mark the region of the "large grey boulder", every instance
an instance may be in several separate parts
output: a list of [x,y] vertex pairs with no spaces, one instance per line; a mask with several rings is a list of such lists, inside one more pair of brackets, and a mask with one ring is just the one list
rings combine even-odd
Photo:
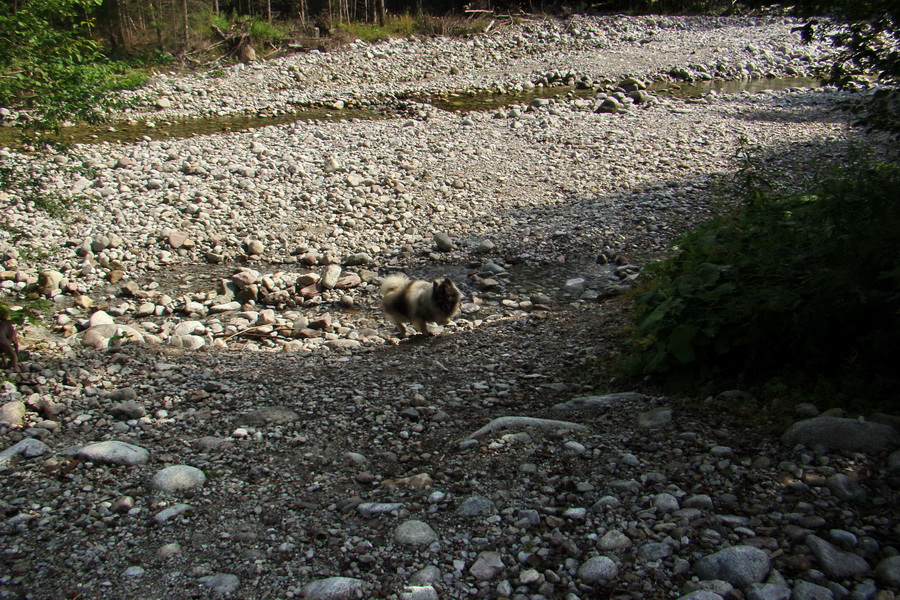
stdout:
[[709,580],[723,580],[738,588],[742,589],[754,583],[762,582],[769,573],[771,567],[768,555],[762,549],[745,545],[728,548],[702,558],[697,561],[694,566],[694,571],[700,579]]
[[814,535],[810,534],[805,538],[805,542],[817,559],[824,573],[832,579],[841,580],[866,573],[872,569],[867,561],[859,555],[843,551],[832,544]]
[[900,445],[900,433],[890,426],[873,422],[834,417],[817,417],[795,423],[782,435],[781,440],[786,446],[803,445],[809,447],[820,445],[830,449],[869,453],[876,453]]

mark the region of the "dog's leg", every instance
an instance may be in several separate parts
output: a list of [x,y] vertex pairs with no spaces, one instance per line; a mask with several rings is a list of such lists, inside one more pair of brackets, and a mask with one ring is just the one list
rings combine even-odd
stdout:
[[0,322],[0,354],[4,354],[4,367],[7,365],[6,356],[10,357],[12,368],[17,372],[22,373],[18,363],[18,354],[19,348],[16,331],[12,322],[4,320]]
[[428,336],[433,335],[429,330],[426,321],[421,319],[413,320],[413,324],[418,332],[424,335]]
[[404,338],[407,337],[407,331],[406,327],[402,321],[395,320],[396,327],[400,338]]

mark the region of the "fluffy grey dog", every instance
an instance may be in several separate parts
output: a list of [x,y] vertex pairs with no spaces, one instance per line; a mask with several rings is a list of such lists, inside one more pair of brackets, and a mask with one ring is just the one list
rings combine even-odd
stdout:
[[406,337],[407,331],[404,322],[411,322],[419,333],[431,335],[426,325],[429,321],[445,326],[459,311],[461,294],[452,281],[446,277],[432,281],[412,280],[401,274],[395,274],[385,278],[381,285],[383,299],[382,304],[386,315],[394,322],[401,337]]

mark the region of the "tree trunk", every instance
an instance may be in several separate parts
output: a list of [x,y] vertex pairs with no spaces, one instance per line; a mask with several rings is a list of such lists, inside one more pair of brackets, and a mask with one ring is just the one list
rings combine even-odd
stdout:
[[308,16],[307,0],[298,0],[296,9],[298,18],[302,23],[306,23]]
[[127,51],[128,41],[125,26],[125,19],[126,19],[121,0],[116,0],[115,4],[116,8],[116,25],[119,41],[123,50]]
[[182,0],[183,24],[183,33],[185,49],[187,47],[189,39],[189,33],[188,10],[188,4],[187,0]]

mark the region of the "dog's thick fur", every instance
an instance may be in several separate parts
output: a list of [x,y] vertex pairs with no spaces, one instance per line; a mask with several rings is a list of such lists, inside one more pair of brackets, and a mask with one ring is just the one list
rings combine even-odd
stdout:
[[3,359],[4,369],[7,365],[7,355],[9,358],[13,369],[17,372],[22,373],[18,363],[18,357],[19,347],[16,330],[12,322],[7,320],[0,320],[0,355]]
[[418,332],[427,335],[431,335],[427,327],[428,321],[445,326],[459,311],[461,294],[452,281],[445,277],[433,281],[411,280],[399,273],[385,278],[381,285],[383,299],[382,304],[386,314],[396,325],[401,338],[408,334],[404,323],[411,322]]

